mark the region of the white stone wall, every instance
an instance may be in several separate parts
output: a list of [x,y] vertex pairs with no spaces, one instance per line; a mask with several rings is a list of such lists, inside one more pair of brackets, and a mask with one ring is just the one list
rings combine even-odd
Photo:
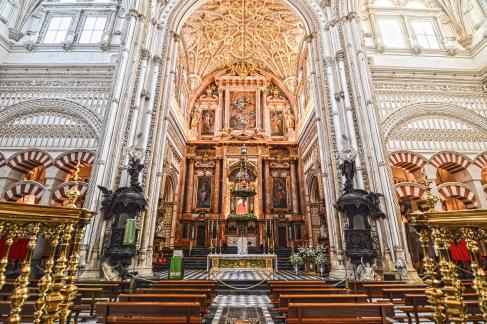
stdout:
[[[0,128],[2,134],[0,141],[0,199],[14,200],[33,193],[39,196],[39,202],[46,204],[62,202],[65,192],[72,184],[65,182],[67,175],[72,172],[77,159],[83,164],[95,165],[96,153],[103,136],[106,118],[112,99],[112,86],[123,33],[125,12],[122,6],[112,1],[100,1],[88,2],[66,1],[55,2],[27,0],[16,1],[2,0],[0,6]],[[44,44],[44,36],[52,16],[71,16],[71,22],[64,41],[57,44]],[[87,18],[92,16],[106,17],[106,22],[100,42],[91,44],[80,44],[79,38]],[[31,183],[27,186],[21,181],[28,169],[42,165],[46,170],[46,183]],[[13,11],[7,16],[5,10],[5,1],[13,5]],[[21,163],[23,172],[15,170],[15,165]],[[87,193],[88,183],[84,183],[82,193]]]

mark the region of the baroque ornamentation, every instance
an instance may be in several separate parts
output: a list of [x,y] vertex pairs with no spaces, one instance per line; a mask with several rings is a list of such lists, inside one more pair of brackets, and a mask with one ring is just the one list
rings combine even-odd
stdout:
[[[279,0],[273,0],[264,2],[253,0],[246,0],[244,11],[240,1],[223,1],[209,0],[196,10],[184,25],[181,34],[187,49],[189,64],[189,70],[203,77],[214,71],[242,60],[252,62],[258,67],[269,71],[283,80],[290,76],[293,76],[299,59],[299,55],[306,33],[303,25],[289,8]],[[245,23],[245,33],[242,35],[242,27]],[[267,51],[269,47],[273,51]]]

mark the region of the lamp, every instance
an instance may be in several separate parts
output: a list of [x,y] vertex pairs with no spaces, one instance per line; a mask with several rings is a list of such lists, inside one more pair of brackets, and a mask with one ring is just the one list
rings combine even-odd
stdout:
[[245,144],[242,145],[241,151],[240,164],[240,168],[237,175],[236,183],[235,187],[231,191],[231,195],[235,197],[242,198],[246,198],[255,196],[256,192],[255,188],[251,185],[250,181],[250,177],[247,164],[248,164],[247,159],[247,149]]

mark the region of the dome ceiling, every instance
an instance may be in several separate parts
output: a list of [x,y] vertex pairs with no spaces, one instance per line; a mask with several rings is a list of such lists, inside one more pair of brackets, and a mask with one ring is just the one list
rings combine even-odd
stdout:
[[225,67],[229,67],[239,61],[245,61],[266,70],[282,80],[295,75],[302,46],[306,33],[304,26],[287,5],[278,0],[209,0],[193,12],[182,28],[181,35],[185,50],[189,72],[203,78],[212,72]]

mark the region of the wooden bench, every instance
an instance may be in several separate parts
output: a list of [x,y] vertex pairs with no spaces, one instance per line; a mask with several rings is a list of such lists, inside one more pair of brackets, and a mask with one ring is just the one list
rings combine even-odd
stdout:
[[210,304],[214,296],[216,296],[216,293],[210,289],[206,288],[172,288],[168,289],[162,288],[141,288],[137,290],[137,293],[144,294],[169,294],[167,293],[174,294],[205,294]]
[[325,283],[309,283],[301,285],[297,284],[292,285],[282,284],[277,284],[269,285],[268,287],[270,291],[272,291],[276,289],[285,288],[336,288],[335,286],[329,285]]
[[[424,294],[405,294],[405,306],[398,307],[398,309],[405,313],[406,313],[408,321],[411,324],[414,316],[414,323],[420,323],[420,318],[425,318],[434,321],[432,315],[433,309],[432,305],[429,304],[427,296]],[[463,295],[464,301],[467,306],[467,314],[469,314],[469,320],[474,321],[482,321],[482,317],[480,314],[480,310],[478,304],[477,295],[472,293],[467,293]]]
[[367,294],[344,294],[322,295],[308,294],[304,295],[300,294],[283,294],[279,296],[279,306],[278,311],[281,313],[288,313],[288,305],[291,303],[350,303],[367,302]]
[[394,316],[394,305],[391,303],[290,303],[288,306],[288,316],[287,323],[291,324],[296,323],[353,323],[378,324],[393,323],[392,319]]
[[[36,300],[27,300],[23,305],[20,315],[21,315],[22,323],[32,323],[34,319],[35,307]],[[0,323],[7,323],[8,317],[10,316],[11,306],[11,301],[10,300],[6,301],[0,301]],[[74,319],[74,323],[78,323],[79,313],[85,309],[83,308],[73,306],[71,310],[70,316],[68,318],[68,324],[71,319]],[[78,305],[81,301],[81,297],[78,295],[73,302],[74,302],[74,305]]]
[[390,302],[397,304],[399,304],[404,303],[405,295],[406,294],[424,294],[426,288],[385,288],[381,290],[383,294],[382,297]]
[[305,288],[307,287],[301,288],[293,287],[291,288],[277,288],[270,292],[270,298],[272,302],[278,303],[279,295],[284,294],[302,294],[306,293],[311,294],[344,294],[350,292],[344,288],[326,288],[328,287],[320,288]]
[[167,289],[176,288],[205,288],[213,290],[215,290],[216,286],[217,285],[212,284],[208,284],[196,283],[198,284],[192,283],[158,283],[156,284],[151,284],[150,287],[153,288],[169,288]]
[[112,301],[116,300],[119,294],[123,293],[124,289],[124,282],[120,282],[102,283],[104,282],[97,283],[95,282],[91,283],[83,282],[79,282],[76,284],[78,288],[102,288],[102,290],[100,298],[108,298],[109,301]]
[[381,298],[383,295],[382,289],[391,289],[396,288],[400,289],[417,288],[426,288],[426,285],[422,284],[363,284],[362,286],[364,290],[365,293],[369,296],[369,300],[372,301],[372,298]]
[[365,289],[364,291],[363,286],[365,284],[369,285],[374,284],[407,284],[407,282],[406,281],[394,280],[381,280],[377,281],[353,281],[349,282],[350,289],[355,293],[365,293]]
[[99,287],[78,287],[78,292],[81,296],[81,305],[88,305],[90,310],[90,317],[94,317],[95,305],[99,298],[102,298],[103,290],[103,288]]
[[118,296],[120,302],[196,302],[200,303],[202,313],[208,313],[208,307],[212,305],[209,303],[206,294],[122,294]]
[[120,324],[147,323],[155,324],[158,323],[169,323],[173,324],[184,323],[196,323],[200,324],[202,321],[200,308],[200,304],[196,302],[101,302],[96,304],[97,322],[105,324],[115,323]]

